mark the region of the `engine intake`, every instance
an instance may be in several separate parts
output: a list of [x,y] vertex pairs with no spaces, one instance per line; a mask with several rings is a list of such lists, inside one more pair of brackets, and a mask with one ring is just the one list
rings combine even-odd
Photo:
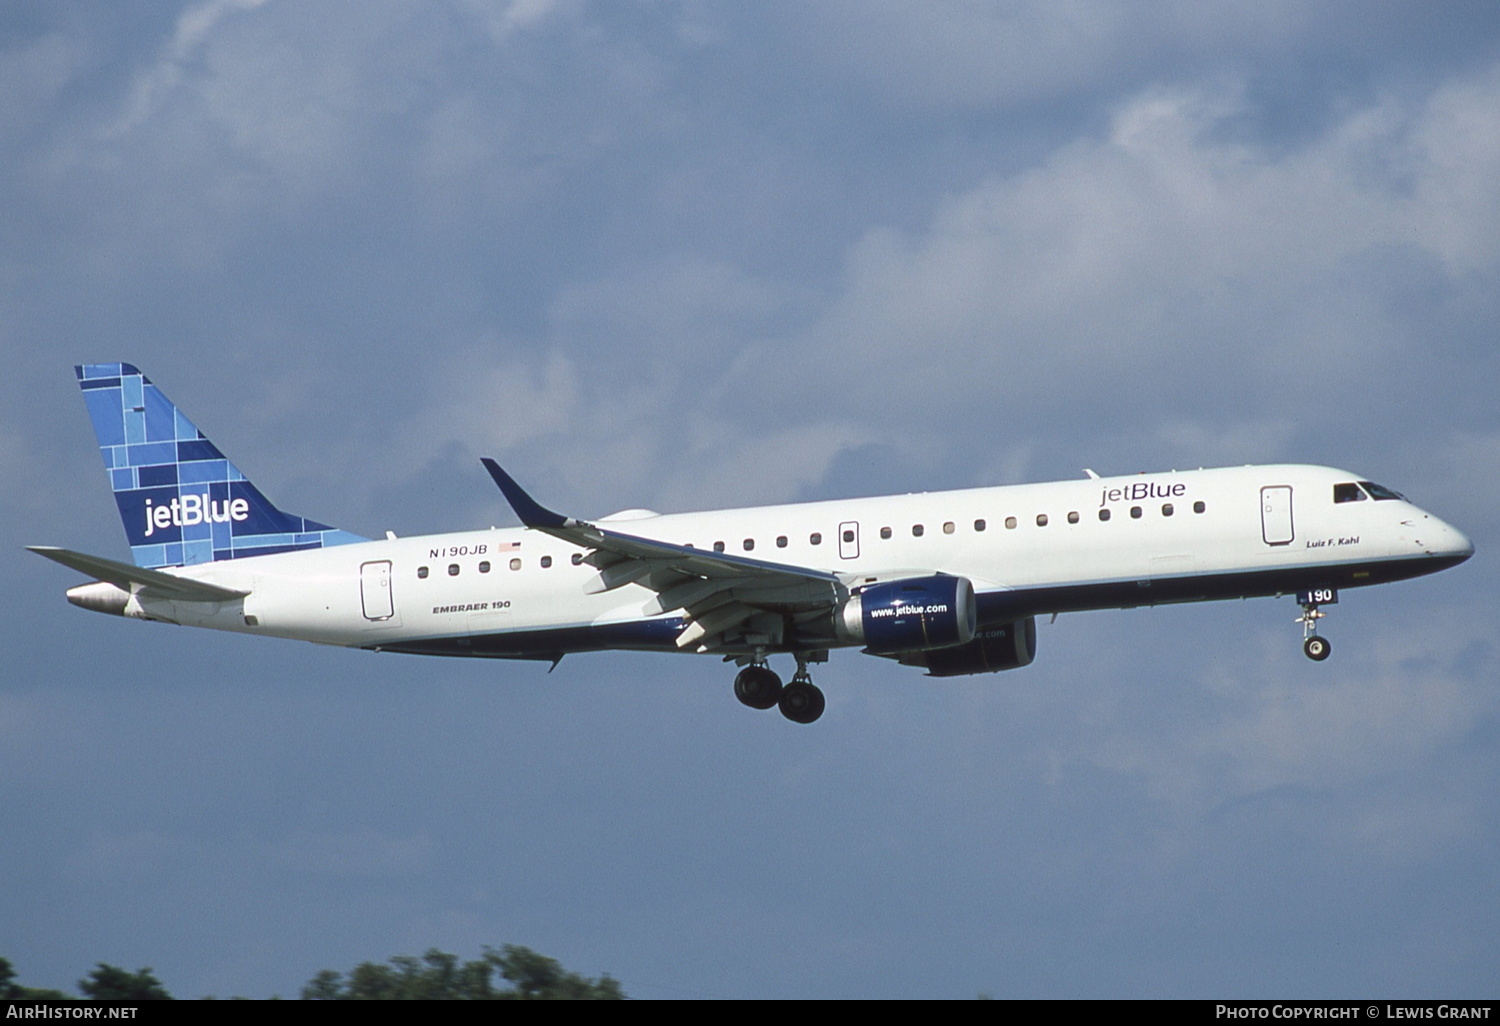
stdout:
[[974,638],[977,624],[977,610],[972,583],[966,578],[942,575],[868,585],[848,600],[838,613],[837,626],[841,637],[850,642],[863,643],[870,653],[883,654],[932,649],[965,644]]

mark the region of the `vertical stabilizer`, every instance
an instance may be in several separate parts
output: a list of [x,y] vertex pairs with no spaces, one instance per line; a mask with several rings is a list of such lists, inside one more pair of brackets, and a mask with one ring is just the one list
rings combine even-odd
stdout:
[[277,509],[136,367],[122,363],[80,365],[75,367],[136,565],[151,568],[195,564],[364,541],[362,537]]

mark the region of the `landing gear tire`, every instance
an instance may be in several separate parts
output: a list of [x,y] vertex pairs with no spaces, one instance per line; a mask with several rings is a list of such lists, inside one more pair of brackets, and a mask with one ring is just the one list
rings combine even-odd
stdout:
[[1298,600],[1304,613],[1295,622],[1302,625],[1304,633],[1304,651],[1307,657],[1314,661],[1324,661],[1331,653],[1331,644],[1316,633],[1318,621],[1327,615],[1319,608],[1320,604],[1337,602],[1337,591],[1331,587],[1320,587],[1307,590],[1298,594]]
[[739,701],[750,708],[765,710],[777,706],[783,697],[784,690],[780,677],[766,666],[760,665],[752,665],[744,668],[737,675],[734,682],[734,692]]
[[809,682],[795,681],[782,689],[779,705],[780,710],[787,719],[797,723],[808,724],[817,720],[824,712],[826,701],[822,691]]

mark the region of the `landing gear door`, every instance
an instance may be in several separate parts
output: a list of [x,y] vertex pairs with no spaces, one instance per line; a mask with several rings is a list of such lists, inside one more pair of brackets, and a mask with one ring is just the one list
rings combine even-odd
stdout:
[[1261,510],[1263,537],[1266,544],[1274,546],[1290,544],[1294,538],[1294,534],[1291,486],[1266,486],[1261,489]]
[[367,620],[384,622],[392,620],[394,616],[394,608],[391,587],[391,561],[374,561],[361,564],[360,578],[363,615]]
[[846,522],[839,525],[839,554],[842,559],[854,559],[859,557],[859,522]]

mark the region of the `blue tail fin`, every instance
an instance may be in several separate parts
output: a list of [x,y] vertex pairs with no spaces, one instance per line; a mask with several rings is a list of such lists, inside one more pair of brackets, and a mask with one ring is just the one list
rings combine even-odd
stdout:
[[84,365],[75,367],[137,567],[180,566],[364,541],[360,536],[278,510],[136,367],[122,363]]

